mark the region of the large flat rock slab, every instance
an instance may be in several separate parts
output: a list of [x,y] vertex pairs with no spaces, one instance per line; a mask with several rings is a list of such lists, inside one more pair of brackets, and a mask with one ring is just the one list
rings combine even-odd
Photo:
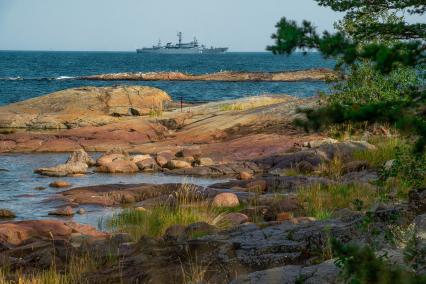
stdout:
[[87,126],[97,126],[117,122],[129,117],[149,114],[153,110],[157,110],[162,111],[166,103],[172,101],[166,92],[156,88],[139,86],[116,86],[114,87],[83,87],[64,90],[43,96],[0,107],[0,128],[52,129],[66,129]]

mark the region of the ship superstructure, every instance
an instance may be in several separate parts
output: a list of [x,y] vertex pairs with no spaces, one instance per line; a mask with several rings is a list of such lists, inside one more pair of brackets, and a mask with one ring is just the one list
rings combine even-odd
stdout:
[[171,54],[215,54],[227,52],[228,48],[226,47],[211,47],[209,48],[204,45],[200,45],[195,37],[191,42],[187,43],[183,43],[182,40],[183,35],[180,31],[177,35],[178,37],[178,43],[174,44],[170,42],[163,46],[160,40],[158,44],[148,48],[144,48],[136,49],[137,53],[150,53]]

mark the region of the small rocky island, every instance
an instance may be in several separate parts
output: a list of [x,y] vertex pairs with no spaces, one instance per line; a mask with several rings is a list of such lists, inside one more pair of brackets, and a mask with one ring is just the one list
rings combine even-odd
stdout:
[[[419,274],[426,272],[424,259],[426,216],[426,189],[400,186],[396,178],[383,184],[379,172],[393,165],[386,152],[388,145],[396,141],[386,129],[378,127],[359,134],[337,137],[330,132],[308,133],[294,126],[293,119],[304,117],[296,110],[317,105],[316,99],[303,99],[282,95],[267,95],[195,105],[174,103],[168,94],[156,88],[135,86],[85,87],[65,90],[0,108],[0,153],[35,153],[70,152],[68,160],[52,167],[41,165],[33,170],[41,176],[49,176],[57,179],[53,186],[64,189],[45,200],[46,204],[52,204],[56,207],[41,220],[13,221],[20,213],[4,209],[0,211],[0,278],[15,281],[37,275],[49,275],[67,283],[341,283],[341,271],[331,246],[374,245],[377,255],[386,254],[395,265],[404,265],[407,250],[418,252],[410,258]],[[155,184],[103,184],[75,188],[60,179],[92,174],[138,175],[143,173],[159,173],[173,176],[227,179],[207,186],[192,184],[190,179],[181,183]],[[97,228],[75,222],[70,218],[76,214],[90,214],[81,206],[88,205],[119,209],[113,216],[102,221]],[[106,75],[97,77],[103,80],[122,78],[129,81],[128,75]]]

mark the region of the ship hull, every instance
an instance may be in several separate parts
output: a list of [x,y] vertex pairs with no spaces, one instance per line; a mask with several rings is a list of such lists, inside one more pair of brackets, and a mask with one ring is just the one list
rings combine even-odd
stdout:
[[158,54],[219,54],[224,53],[229,49],[227,48],[212,48],[210,49],[194,48],[177,49],[171,48],[163,48],[155,49],[147,48],[144,48],[140,49],[136,49],[137,53]]

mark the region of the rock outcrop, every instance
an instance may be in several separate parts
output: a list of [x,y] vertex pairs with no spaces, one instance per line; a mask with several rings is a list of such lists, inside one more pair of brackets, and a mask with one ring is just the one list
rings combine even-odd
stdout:
[[150,87],[128,86],[118,86],[116,87],[83,87],[65,90],[1,107],[0,108],[0,128],[52,129],[66,129],[87,126],[98,126],[120,121],[119,117],[147,115],[154,109],[162,112],[164,105],[172,100],[165,92],[158,89]]
[[118,81],[116,80],[135,81],[230,81],[234,82],[245,81],[295,81],[324,80],[337,77],[337,73],[335,71],[328,69],[323,68],[319,69],[315,69],[294,71],[276,72],[235,72],[227,71],[215,73],[197,75],[178,72],[154,72],[144,73],[140,72],[136,73],[117,73],[96,75],[79,77],[78,79],[83,80]]
[[56,177],[62,177],[79,174],[85,174],[87,171],[89,166],[91,166],[95,163],[90,157],[84,150],[80,149],[72,153],[68,160],[63,164],[58,165],[53,167],[45,168],[37,168],[34,172],[42,175]]

